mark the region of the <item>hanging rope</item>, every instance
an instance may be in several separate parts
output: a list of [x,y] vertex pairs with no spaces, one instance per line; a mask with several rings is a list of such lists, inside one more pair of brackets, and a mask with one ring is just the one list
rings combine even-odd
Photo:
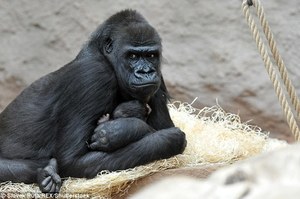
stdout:
[[[297,120],[300,121],[300,102],[297,96],[296,91],[291,81],[288,76],[288,72],[280,55],[273,35],[267,21],[266,20],[263,8],[259,0],[244,0],[242,4],[243,13],[251,30],[252,34],[265,65],[267,71],[274,86],[275,91],[280,103],[282,108],[288,124],[296,140],[299,141],[300,139],[300,135],[299,128],[297,124]],[[250,13],[250,6],[255,7],[257,15],[261,24],[264,33],[267,40],[273,57],[275,61],[279,71],[280,77],[278,77],[277,70],[273,65],[270,57],[267,51],[263,42],[256,24],[255,23],[253,18]],[[290,106],[286,98],[283,88],[285,88],[292,105],[296,113],[296,116],[294,115]],[[282,78],[282,82],[280,81]]]

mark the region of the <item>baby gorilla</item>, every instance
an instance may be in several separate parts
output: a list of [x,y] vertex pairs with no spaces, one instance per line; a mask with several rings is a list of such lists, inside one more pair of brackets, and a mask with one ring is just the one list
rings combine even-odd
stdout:
[[[94,131],[94,133],[91,138],[90,143],[88,146],[90,149],[95,150],[106,152],[111,152],[123,147],[135,141],[139,140],[146,135],[155,131],[155,130],[145,123],[151,111],[151,109],[148,104],[144,104],[136,100],[120,103],[114,111],[111,119],[108,113],[101,117],[98,122],[98,127]],[[137,125],[131,125],[140,127],[136,129],[134,128],[132,129],[126,128],[127,124],[138,120],[133,120],[129,118],[137,118],[141,120],[145,121],[144,125],[141,129],[141,124]],[[120,128],[129,130],[122,134],[118,134]],[[122,136],[122,139],[119,137]]]

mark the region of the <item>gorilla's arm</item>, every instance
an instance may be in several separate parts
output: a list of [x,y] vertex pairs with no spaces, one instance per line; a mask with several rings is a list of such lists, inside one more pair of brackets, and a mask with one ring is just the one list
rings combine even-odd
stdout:
[[68,162],[68,163],[63,165],[63,172],[64,176],[84,177],[91,178],[93,177],[102,170],[107,170],[112,171],[125,169],[130,168],[151,162],[159,159],[168,158],[174,155],[178,154],[182,152],[185,146],[185,134],[179,129],[174,127],[167,129],[161,130],[151,134],[149,134],[141,139],[118,150],[112,153],[101,152],[91,151],[80,157],[75,161]]
[[[89,148],[93,150],[96,150],[104,152],[111,152],[123,147],[142,138],[148,134],[154,132],[158,130],[171,128],[170,131],[174,131],[173,130],[174,125],[170,117],[168,109],[166,104],[167,102],[167,97],[164,93],[164,84],[163,82],[162,87],[150,102],[153,108],[150,115],[148,120],[149,124],[139,119],[131,117],[129,118],[120,118],[106,122],[102,123],[95,129],[94,133],[91,138]],[[133,109],[138,107],[129,108],[125,106],[117,109],[124,112],[125,111],[137,112],[136,115],[143,109],[137,111]]]
[[147,123],[140,119],[131,117],[132,118],[120,118],[102,123],[95,129],[94,133],[91,138],[89,146],[90,150],[96,150],[104,152],[111,152],[121,148],[144,137],[146,135],[155,131],[152,127],[150,127]]
[[152,110],[148,118],[147,123],[152,127],[157,130],[170,128],[175,126],[171,119],[167,105],[169,96],[168,97],[167,89],[166,89],[164,81],[162,79],[162,84],[160,88],[154,96],[150,99],[149,104]]

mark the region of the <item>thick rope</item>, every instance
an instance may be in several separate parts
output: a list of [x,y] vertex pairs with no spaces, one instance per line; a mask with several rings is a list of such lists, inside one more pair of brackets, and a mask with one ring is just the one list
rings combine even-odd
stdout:
[[279,79],[275,69],[272,63],[269,55],[262,40],[257,27],[250,13],[249,9],[252,4],[256,8],[257,14],[269,44],[272,53],[278,67],[279,72],[283,81],[288,94],[291,99],[292,104],[296,111],[299,120],[300,114],[300,104],[295,89],[292,84],[288,76],[286,68],[279,53],[275,42],[269,26],[265,18],[264,12],[260,2],[260,0],[254,0],[250,1],[248,0],[244,0],[242,4],[243,13],[251,30],[253,37],[256,42],[258,50],[261,55],[265,65],[267,71],[274,86],[275,91],[281,105],[284,114],[287,119],[287,122],[296,140],[299,141],[300,136],[299,128],[296,121],[295,116],[292,112],[291,108],[285,96],[282,84]]
[[253,5],[258,5],[256,6],[255,6],[260,22],[263,28],[264,33],[266,37],[274,59],[275,60],[278,67],[279,72],[286,88],[290,98],[293,106],[296,111],[298,121],[300,121],[300,101],[298,97],[297,98],[296,90],[292,84],[292,83],[289,77],[288,78],[288,73],[284,63],[281,56],[280,55],[273,35],[266,19],[265,16],[263,8],[260,3],[260,1],[258,1]]

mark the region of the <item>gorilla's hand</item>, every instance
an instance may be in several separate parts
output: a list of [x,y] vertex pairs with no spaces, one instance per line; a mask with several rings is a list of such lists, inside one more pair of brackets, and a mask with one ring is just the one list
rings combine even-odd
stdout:
[[91,150],[101,151],[106,152],[110,152],[114,151],[140,139],[149,133],[154,132],[154,130],[146,123],[142,120],[137,118],[121,118],[113,120],[102,123],[95,129],[93,134],[88,145]]

